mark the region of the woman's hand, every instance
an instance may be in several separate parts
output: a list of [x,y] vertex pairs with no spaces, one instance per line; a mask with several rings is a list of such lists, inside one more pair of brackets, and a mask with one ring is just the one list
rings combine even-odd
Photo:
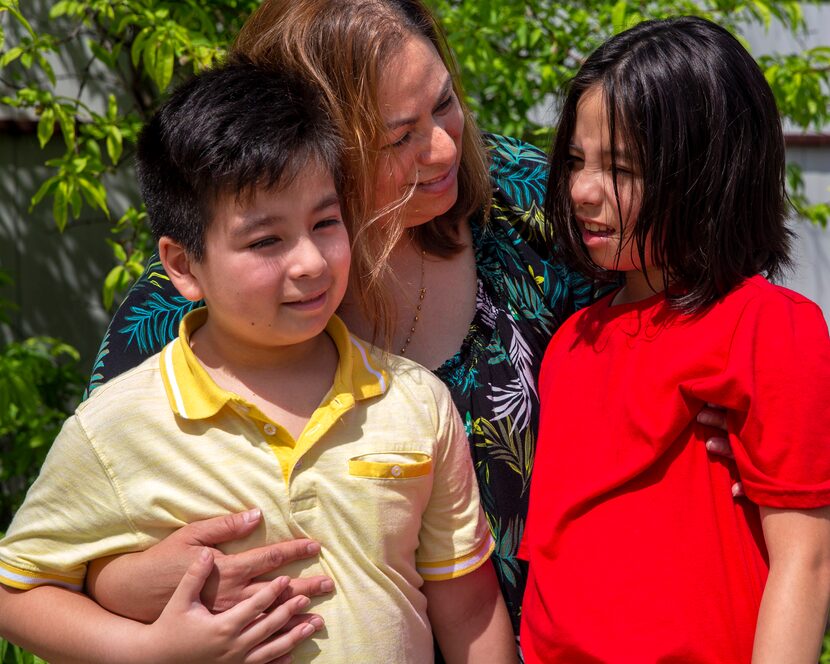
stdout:
[[[225,555],[214,546],[218,544],[246,536],[256,528],[261,518],[261,511],[255,510],[195,522],[185,526],[146,551],[101,559],[90,563],[87,579],[87,592],[103,607],[117,614],[144,622],[152,622],[159,617],[186,571],[198,558],[205,547],[211,549],[214,565],[204,584],[200,599],[208,609],[215,612],[226,611],[271,585],[257,578],[295,560],[316,556],[320,550],[319,544],[311,540],[302,539],[265,546],[234,554]],[[300,594],[309,597],[332,592],[334,585],[327,576],[291,580],[278,600],[284,602]]]
[[273,605],[288,588],[289,578],[281,577],[266,583],[255,593],[232,608],[214,615],[201,603],[200,594],[213,570],[213,555],[209,548],[202,548],[184,575],[160,617],[146,629],[146,647],[141,650],[151,654],[150,661],[174,664],[215,662],[219,663],[280,664],[290,662],[288,654],[297,644],[306,639],[323,626],[322,619],[316,617],[314,623],[302,622],[288,629],[289,620],[310,603],[308,597],[297,595],[277,606]]
[[[706,440],[706,449],[712,454],[730,459],[735,459],[728,437],[726,410],[714,404],[707,403],[698,414],[696,419],[700,424],[720,430],[720,431]],[[744,495],[742,484],[739,480],[732,485],[732,495],[737,498]]]

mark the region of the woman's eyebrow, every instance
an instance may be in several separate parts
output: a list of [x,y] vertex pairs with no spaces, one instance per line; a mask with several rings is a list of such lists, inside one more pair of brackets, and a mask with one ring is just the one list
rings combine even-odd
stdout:
[[[386,124],[387,129],[392,130],[407,125],[414,124],[418,121],[418,116],[410,116],[391,121]],[[438,96],[438,103],[444,99],[450,92],[452,88],[452,80],[448,72],[447,76],[444,84]]]

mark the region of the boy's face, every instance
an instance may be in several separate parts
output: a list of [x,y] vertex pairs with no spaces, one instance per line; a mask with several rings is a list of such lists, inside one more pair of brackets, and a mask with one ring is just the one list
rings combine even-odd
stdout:
[[206,233],[204,260],[190,263],[190,272],[210,310],[205,331],[216,344],[235,344],[236,349],[267,350],[300,344],[312,340],[322,332],[342,300],[347,286],[350,257],[349,239],[342,218],[335,186],[330,174],[322,167],[312,164],[301,171],[290,185],[277,191],[257,190],[253,196],[239,200],[232,195],[220,197],[214,206],[213,220]]

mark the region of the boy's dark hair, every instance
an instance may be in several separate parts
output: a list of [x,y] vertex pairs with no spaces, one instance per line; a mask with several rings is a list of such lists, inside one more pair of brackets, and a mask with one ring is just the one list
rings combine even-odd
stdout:
[[298,77],[263,69],[246,62],[235,62],[208,71],[179,86],[144,128],[138,140],[137,153],[138,177],[154,237],[167,236],[180,243],[197,262],[203,259],[205,232],[211,221],[215,202],[220,196],[231,195],[243,198],[259,188],[278,189],[287,186],[306,165],[317,164],[331,172],[339,192],[341,145],[333,124],[316,89]]
[[[756,62],[729,32],[709,21],[694,16],[644,22],[610,39],[589,57],[568,87],[552,152],[545,209],[561,245],[564,259],[576,268],[603,281],[615,280],[619,274],[603,270],[591,261],[574,218],[570,194],[569,147],[575,128],[578,102],[589,87],[599,86],[606,102],[611,146],[624,146],[635,171],[642,176],[642,202],[632,235],[642,264],[650,232],[653,264],[662,268],[673,306],[688,312],[698,311],[719,299],[747,277],[762,272],[773,278],[788,264],[791,233],[785,225],[789,204],[785,189],[785,161],[783,137],[774,96]],[[612,152],[612,172],[616,186],[617,166]]]

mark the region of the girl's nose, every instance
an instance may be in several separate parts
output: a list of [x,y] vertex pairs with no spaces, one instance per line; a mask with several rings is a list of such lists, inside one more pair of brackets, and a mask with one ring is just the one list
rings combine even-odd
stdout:
[[578,171],[571,174],[570,193],[574,204],[578,206],[597,206],[602,204],[602,194],[603,190],[602,179],[602,174],[598,172],[592,172],[583,168]]

